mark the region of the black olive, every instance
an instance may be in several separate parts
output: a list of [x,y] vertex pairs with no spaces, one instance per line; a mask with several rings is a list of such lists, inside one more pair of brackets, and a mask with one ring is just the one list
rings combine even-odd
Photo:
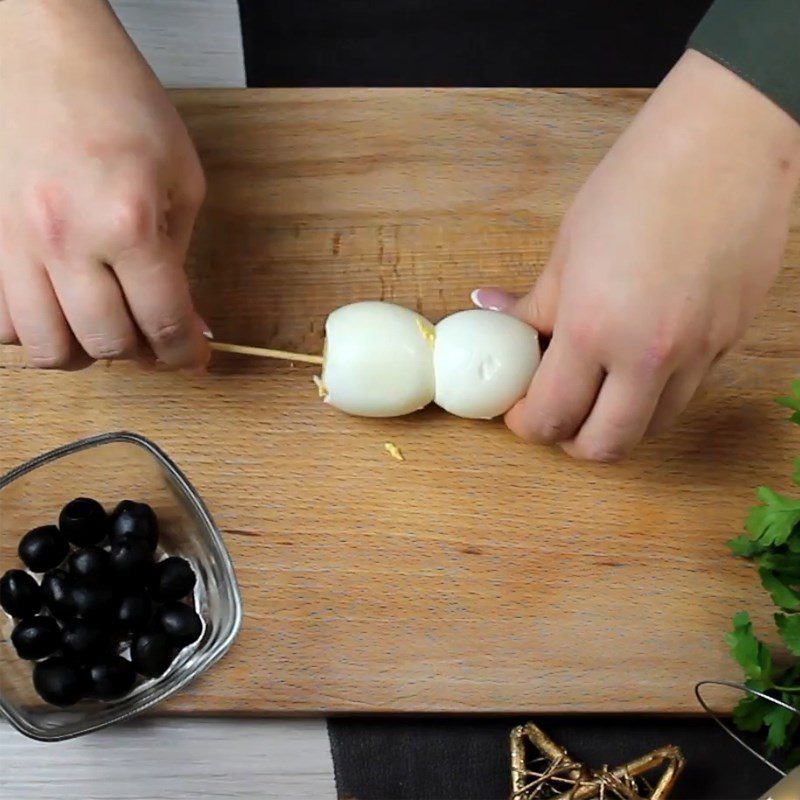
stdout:
[[67,562],[69,571],[76,581],[91,584],[109,583],[112,579],[111,560],[108,552],[99,547],[93,547],[80,548],[69,555]]
[[93,586],[80,584],[75,586],[72,592],[72,598],[78,615],[84,619],[100,621],[110,619],[114,612],[115,601],[114,594],[111,588],[103,585]]
[[56,569],[46,573],[42,581],[41,588],[44,603],[54,617],[63,621],[74,617],[77,612],[73,595],[73,591],[75,587],[73,580],[64,570]]
[[132,539],[113,544],[110,550],[110,559],[113,572],[116,579],[123,583],[130,584],[144,584],[147,580],[153,565],[152,553],[144,542]]
[[61,646],[61,629],[56,620],[48,616],[37,616],[20,621],[14,628],[11,635],[11,641],[20,658],[28,660],[37,660],[45,658],[53,654]]
[[59,517],[59,528],[69,541],[79,547],[85,547],[99,544],[107,536],[109,524],[108,517],[102,505],[94,499],[80,497],[69,502],[61,511]]
[[69,552],[69,543],[56,526],[50,525],[36,528],[28,532],[21,540],[18,547],[19,557],[32,572],[45,572],[59,566],[67,556]]
[[29,574],[21,570],[8,570],[0,580],[0,606],[13,617],[20,618],[34,615],[41,609],[42,599],[40,587]]
[[167,635],[180,647],[184,647],[200,638],[203,627],[201,618],[192,608],[185,604],[176,602],[166,604],[157,611],[155,619],[156,629]]
[[144,629],[150,621],[152,614],[152,604],[146,593],[142,592],[122,597],[117,607],[116,615],[117,629],[124,633],[134,633]]
[[196,581],[196,576],[191,566],[186,560],[179,557],[169,557],[156,564],[151,580],[151,590],[155,599],[159,601],[170,601],[179,600],[187,596],[194,588]]
[[62,647],[64,654],[81,663],[85,663],[96,660],[110,654],[113,650],[114,642],[106,629],[98,624],[81,620],[74,620],[65,624],[62,633]]
[[103,700],[111,700],[120,698],[126,695],[133,689],[136,679],[136,673],[131,662],[120,656],[114,656],[109,659],[92,665],[88,671],[90,683],[90,691],[93,696]]
[[47,702],[53,705],[64,707],[73,705],[83,698],[87,688],[87,682],[85,674],[79,666],[71,663],[64,659],[56,657],[35,665],[33,673],[34,686],[38,694]]
[[131,644],[131,656],[133,665],[137,672],[143,676],[155,678],[160,677],[167,669],[174,659],[176,653],[173,644],[165,634],[159,633],[146,633],[133,640]]
[[125,500],[118,504],[111,516],[111,539],[114,544],[132,539],[145,540],[151,552],[155,550],[158,544],[159,532],[157,518],[152,508],[146,504]]

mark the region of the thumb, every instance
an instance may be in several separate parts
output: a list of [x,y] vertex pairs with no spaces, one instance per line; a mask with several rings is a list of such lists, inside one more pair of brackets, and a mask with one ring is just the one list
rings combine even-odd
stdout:
[[472,302],[479,308],[508,313],[521,319],[546,336],[551,336],[555,320],[558,297],[558,283],[554,269],[545,269],[530,292],[519,298],[497,287],[482,287],[473,291],[471,295]]

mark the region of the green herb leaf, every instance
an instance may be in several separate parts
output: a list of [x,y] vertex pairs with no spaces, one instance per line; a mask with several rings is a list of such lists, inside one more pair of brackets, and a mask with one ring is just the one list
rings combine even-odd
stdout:
[[769,546],[765,545],[745,534],[729,541],[728,545],[734,555],[739,557],[750,558],[765,552],[769,550]]
[[796,412],[790,417],[790,421],[800,424],[800,381],[793,381],[792,386],[792,395],[783,397],[776,398],[776,402]]
[[[754,560],[763,586],[782,612],[774,614],[774,622],[783,643],[793,656],[800,657],[800,501],[780,494],[766,487],[760,487],[757,492],[761,505],[751,509],[746,522],[747,535],[739,536],[728,543],[734,555]],[[755,636],[749,614],[741,612],[734,617],[734,630],[725,636],[733,656],[742,667],[748,688],[765,692],[789,707],[778,706],[768,700],[753,696],[743,697],[734,710],[734,722],[739,729],[756,733],[766,727],[766,749],[771,754],[780,751],[785,754],[784,764],[788,770],[800,764],[800,745],[798,739],[800,726],[800,685],[800,659],[796,658],[782,668],[775,665],[769,648]],[[800,424],[800,379],[792,381],[791,394],[776,401],[792,411],[791,421]],[[800,486],[800,457],[794,460],[792,480]]]
[[770,751],[776,751],[786,746],[788,742],[787,730],[794,721],[796,714],[792,711],[779,705],[771,705],[770,710],[764,714],[764,722],[768,727],[767,744]]
[[740,665],[752,688],[763,691],[772,687],[772,658],[769,650],[754,634],[748,612],[739,612],[734,618],[734,630],[726,635],[726,640],[734,658]]
[[758,555],[756,562],[759,568],[766,569],[779,574],[781,578],[793,585],[800,584],[800,553],[789,552],[785,553],[777,553],[770,551]]
[[800,594],[793,589],[781,577],[770,571],[765,569],[759,569],[759,575],[764,589],[769,592],[775,604],[781,608],[788,610],[796,610],[800,609]]
[[752,509],[746,523],[746,528],[761,545],[781,545],[786,543],[792,535],[794,527],[800,523],[800,501],[793,500],[777,493],[767,487],[758,488],[758,497],[765,504]]
[[787,396],[783,396],[776,398],[776,402],[793,410],[800,410],[800,380],[794,380],[791,385],[791,394]]
[[746,695],[739,702],[735,708],[733,714],[733,720],[736,726],[742,731],[755,732],[759,731],[765,724],[764,718],[774,705],[768,701],[756,696],[750,695]]
[[778,613],[774,615],[776,625],[781,636],[788,649],[794,654],[800,656],[800,615],[787,615]]

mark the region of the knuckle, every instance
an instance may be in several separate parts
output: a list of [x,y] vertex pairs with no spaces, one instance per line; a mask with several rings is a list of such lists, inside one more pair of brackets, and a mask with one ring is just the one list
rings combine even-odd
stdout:
[[628,449],[620,444],[605,442],[588,444],[584,449],[582,454],[586,460],[603,463],[618,463],[624,460],[629,454]]
[[540,442],[551,444],[562,440],[570,434],[567,421],[560,417],[545,415],[537,415],[532,421],[531,430],[533,437]]
[[594,350],[597,346],[602,334],[602,325],[599,319],[595,317],[590,317],[588,316],[572,326],[569,332],[570,338],[577,349],[583,352],[588,352]]
[[111,215],[111,229],[117,243],[123,248],[135,246],[148,238],[153,228],[155,215],[153,201],[145,190],[131,190],[118,197],[112,206]]
[[190,322],[188,317],[176,317],[172,318],[164,318],[153,322],[147,329],[148,337],[158,346],[168,346],[179,343],[188,337],[190,333]]
[[32,200],[29,206],[29,217],[34,229],[49,250],[59,253],[64,249],[67,225],[61,188],[49,181],[44,181],[33,187]]
[[99,360],[111,360],[124,359],[132,353],[133,342],[125,337],[111,337],[101,334],[90,334],[84,336],[81,343],[85,351],[92,359]]
[[69,365],[71,353],[69,348],[63,345],[51,344],[42,345],[36,344],[26,345],[26,358],[28,366],[32,368],[46,370],[52,370],[63,369]]
[[656,374],[673,364],[681,349],[678,337],[664,336],[650,341],[641,354],[639,361],[639,366],[642,373],[647,374]]

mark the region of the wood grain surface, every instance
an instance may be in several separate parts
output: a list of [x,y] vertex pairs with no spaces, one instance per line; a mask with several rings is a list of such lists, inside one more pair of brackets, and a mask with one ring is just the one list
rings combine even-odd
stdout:
[[[692,688],[699,678],[737,678],[722,637],[734,612],[748,607],[764,630],[770,608],[751,567],[730,557],[724,543],[739,531],[757,484],[785,485],[800,442],[771,398],[800,373],[800,212],[795,209],[786,268],[740,348],[726,359],[672,437],[643,447],[622,466],[576,464],[554,450],[520,444],[498,423],[468,422],[431,410],[404,419],[377,421],[349,418],[321,405],[311,380],[315,369],[231,356],[217,356],[208,378],[141,373],[125,365],[99,365],[78,375],[46,374],[23,369],[13,348],[0,353],[1,469],[77,437],[123,427],[150,436],[173,456],[199,488],[224,531],[242,586],[247,620],[229,657],[161,710],[247,713],[586,711],[696,712]],[[220,340],[319,353],[325,316],[333,308],[355,299],[380,298],[415,307],[435,320],[468,304],[469,290],[486,283],[523,291],[544,264],[565,205],[646,96],[638,90],[214,91],[175,94],[208,169],[210,198],[198,228],[190,269],[201,309]],[[383,451],[388,440],[401,447],[407,460],[397,463]]]

